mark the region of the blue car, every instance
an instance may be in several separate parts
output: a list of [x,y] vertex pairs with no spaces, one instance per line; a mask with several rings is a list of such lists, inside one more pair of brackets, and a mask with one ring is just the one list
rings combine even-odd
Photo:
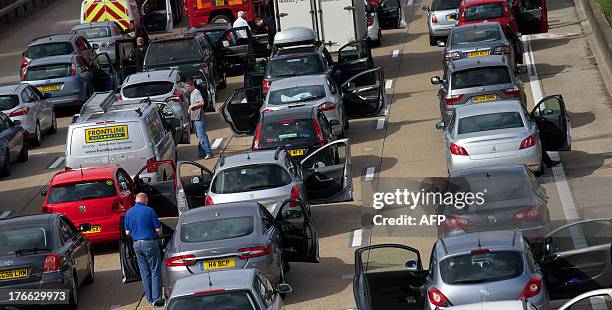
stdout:
[[26,140],[25,130],[21,127],[21,123],[18,119],[13,121],[8,117],[4,113],[0,112],[0,150],[3,150],[0,153],[0,176],[6,176],[10,175],[11,167],[11,162],[16,160],[21,162],[28,161],[28,148]]

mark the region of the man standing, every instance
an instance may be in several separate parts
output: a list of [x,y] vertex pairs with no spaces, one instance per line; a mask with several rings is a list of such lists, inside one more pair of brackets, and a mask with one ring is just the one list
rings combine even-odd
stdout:
[[[237,18],[234,22],[233,24],[233,28],[246,27],[250,30],[250,27],[248,23],[244,18],[245,12],[240,10],[237,14]],[[248,35],[245,30],[239,30],[241,31],[237,31],[238,40],[239,39],[248,39]]]
[[267,50],[268,49],[269,51],[272,47],[274,39],[274,33],[270,28],[269,26],[265,24],[263,19],[260,17],[256,17],[255,20],[255,25],[253,29],[253,33],[257,35],[258,34],[266,34],[268,38]]
[[126,212],[125,219],[125,234],[133,239],[133,247],[137,260],[144,289],[145,296],[150,305],[157,307],[163,306],[164,302],[161,297],[162,282],[161,275],[161,268],[162,260],[159,247],[156,238],[162,236],[161,224],[154,210],[147,206],[148,202],[148,196],[144,193],[138,193],[135,198],[136,204]]
[[136,41],[137,45],[137,47],[131,51],[130,55],[129,56],[129,61],[135,63],[137,72],[142,72],[143,70],[143,65],[146,52],[146,48],[145,41],[143,37],[138,37]]
[[188,80],[185,85],[190,92],[190,105],[188,110],[199,140],[198,149],[199,157],[207,159],[213,158],[213,156],[208,136],[205,129],[206,125],[206,118],[204,108],[208,101],[208,97],[205,99],[199,89],[197,89],[193,80]]

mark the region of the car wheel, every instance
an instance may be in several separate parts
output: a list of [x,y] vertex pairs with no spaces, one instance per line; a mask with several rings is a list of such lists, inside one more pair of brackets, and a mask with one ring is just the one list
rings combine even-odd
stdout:
[[7,148],[6,152],[4,164],[2,168],[1,170],[0,168],[0,175],[3,176],[10,176],[11,172],[10,161],[10,153],[8,149]]
[[349,121],[347,118],[345,122],[344,129],[346,130],[350,128]]
[[434,36],[430,35],[429,36],[429,42],[430,46],[437,46],[437,44],[438,38]]
[[78,305],[78,286],[77,284],[78,278],[76,277],[76,273],[73,273],[72,281],[72,286],[71,291],[69,294],[69,302],[68,309],[77,309]]
[[34,146],[40,146],[42,143],[42,135],[40,127],[39,121],[37,120],[34,134],[30,142]]
[[227,86],[227,76],[225,72],[221,73],[223,74],[223,78],[221,82],[218,87],[220,89],[225,89]]
[[223,21],[226,23],[231,23],[231,19],[228,16],[224,15],[218,15],[214,17],[213,17],[209,23],[219,23]]
[[95,280],[94,263],[94,257],[93,253],[90,253],[89,258],[89,265],[88,272],[89,272],[87,277],[84,281],[84,284],[87,285],[93,284]]
[[57,122],[56,115],[55,111],[52,111],[52,123],[50,129],[48,131],[49,134],[53,134],[57,132]]
[[24,139],[22,143],[22,148],[17,158],[18,161],[20,162],[24,162],[28,160],[29,156],[29,150],[27,142],[24,136]]

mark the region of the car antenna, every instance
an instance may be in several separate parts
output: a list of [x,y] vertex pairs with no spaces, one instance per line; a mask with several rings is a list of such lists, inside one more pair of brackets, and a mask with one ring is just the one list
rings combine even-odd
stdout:
[[478,246],[478,248],[481,248],[482,247],[480,238],[479,231],[477,231]]
[[210,271],[208,268],[207,273],[209,282],[209,286],[213,286],[210,275]]
[[82,182],[84,177],[82,169],[82,164],[79,165],[80,169],[80,173],[82,178]]

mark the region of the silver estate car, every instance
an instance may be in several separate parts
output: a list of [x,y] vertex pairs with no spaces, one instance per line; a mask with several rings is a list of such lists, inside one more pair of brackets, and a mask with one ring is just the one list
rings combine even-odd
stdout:
[[342,95],[334,81],[325,75],[307,75],[287,78],[276,81],[270,88],[259,112],[278,110],[300,106],[318,106],[330,122],[334,120],[338,121],[338,125],[332,125],[332,132],[335,137],[344,137],[348,121],[342,99]]
[[38,147],[42,142],[42,134],[47,133],[51,134],[57,132],[57,121],[53,105],[46,100],[50,95],[44,95],[35,88],[27,84],[23,83],[22,84],[0,87],[0,111],[4,112],[12,121],[19,120],[31,144]]
[[429,35],[429,41],[431,46],[436,46],[439,40],[445,41],[451,30],[457,23],[457,16],[461,0],[433,0],[431,7],[423,6],[422,9],[427,12]]
[[[437,76],[431,77],[431,83],[435,85],[441,85],[438,94],[441,118],[444,121],[448,120],[455,107],[468,103],[484,103],[488,105],[496,104],[491,101],[514,99],[520,100],[525,107],[526,105],[526,95],[524,91],[523,83],[517,75],[512,64],[505,55],[492,55],[484,57],[461,59],[450,62],[444,74],[444,79]],[[521,67],[521,71],[527,67]]]
[[80,35],[86,38],[91,44],[95,44],[99,47],[96,51],[97,53],[106,52],[113,63],[115,62],[115,41],[129,38],[129,36],[117,22],[113,21],[104,21],[102,22],[95,22],[80,24],[75,26],[71,29],[71,33]]
[[534,173],[543,171],[542,151],[550,151],[569,150],[571,146],[571,137],[569,131],[569,122],[562,96],[549,96],[539,102],[531,113],[527,112],[518,100],[466,105],[457,107],[448,124],[441,122],[435,126],[439,129],[444,129],[445,150],[449,173],[475,167],[505,164],[526,164]]
[[168,295],[177,280],[194,275],[221,270],[236,269],[257,269],[275,284],[286,282],[284,271],[289,270],[289,262],[319,262],[318,239],[314,221],[307,211],[306,205],[298,201],[288,201],[283,204],[281,212],[274,218],[262,205],[255,202],[247,202],[216,205],[193,209],[181,214],[174,233],[164,251],[164,265],[161,272],[165,290]]
[[293,292],[291,286],[287,284],[279,284],[275,286],[260,272],[254,269],[244,270],[226,270],[196,275],[179,280],[166,302],[166,310],[224,309],[257,310],[265,309],[270,310],[281,310],[284,306],[281,295]]

